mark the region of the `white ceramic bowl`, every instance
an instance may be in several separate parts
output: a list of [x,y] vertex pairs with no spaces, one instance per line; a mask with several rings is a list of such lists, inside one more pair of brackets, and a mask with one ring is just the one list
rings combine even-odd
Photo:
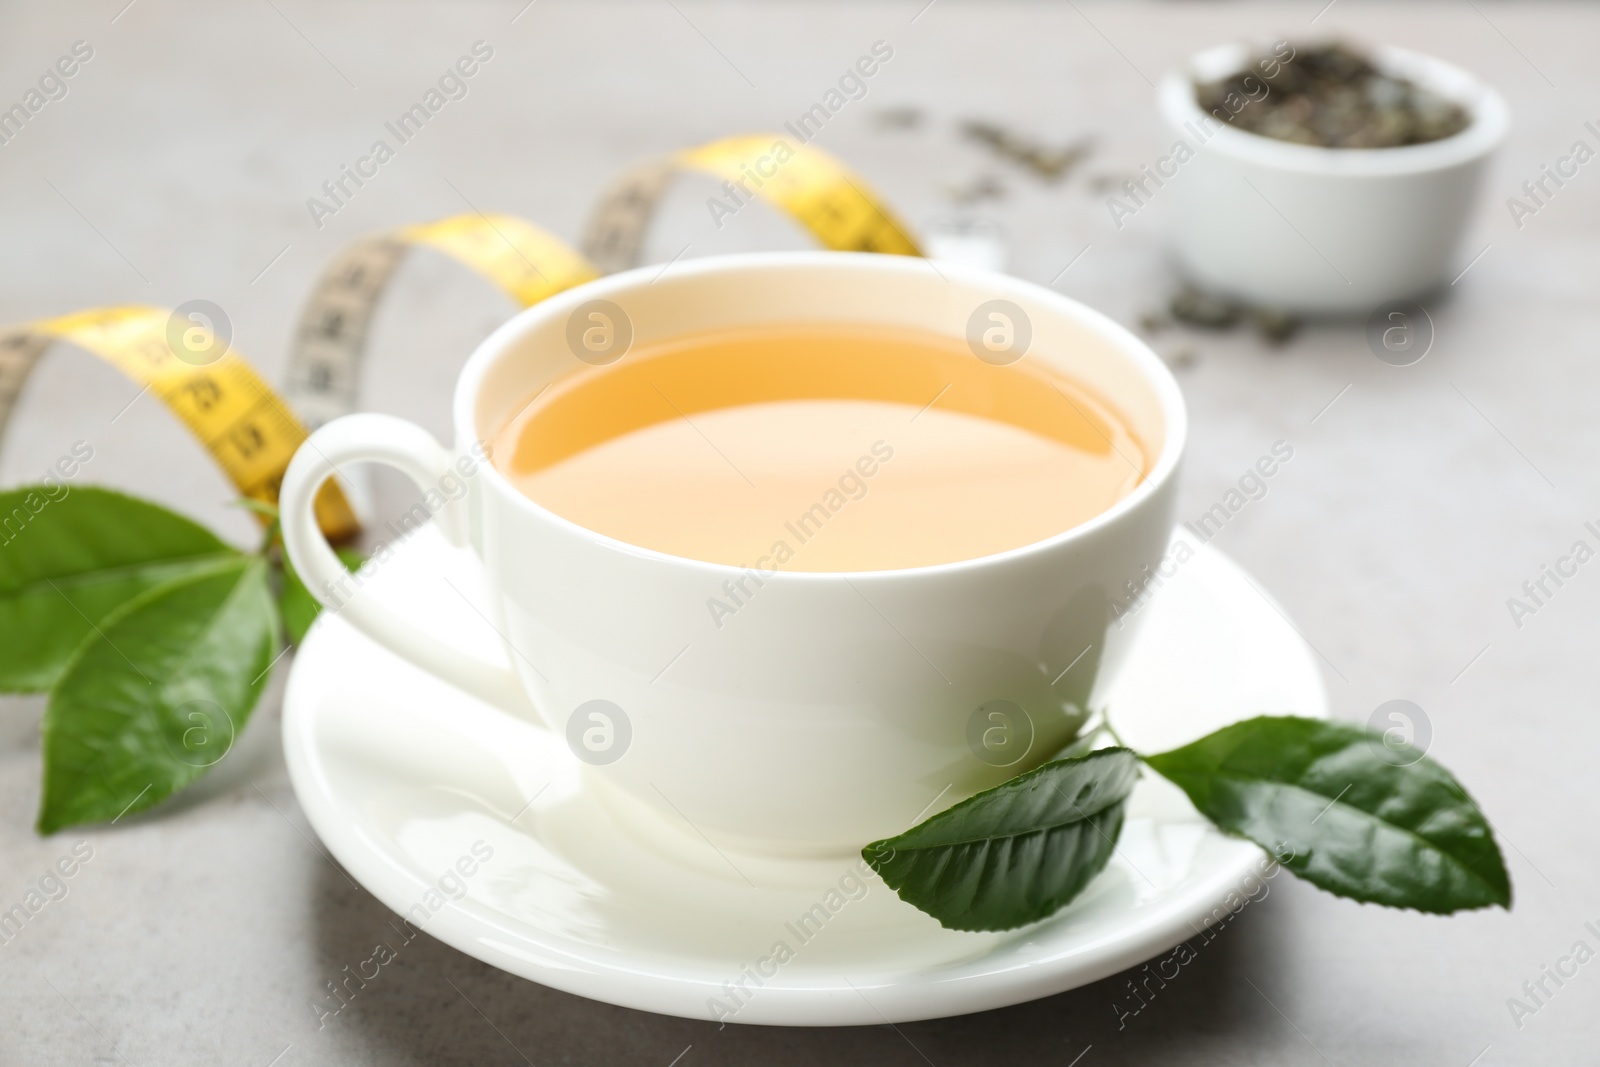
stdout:
[[1165,182],[1171,186],[1174,250],[1181,270],[1200,287],[1265,307],[1304,313],[1369,312],[1386,301],[1413,298],[1449,281],[1457,269],[1462,236],[1489,159],[1509,127],[1509,110],[1499,93],[1463,70],[1429,57],[1392,48],[1375,49],[1372,62],[1385,72],[1405,78],[1463,106],[1471,116],[1470,126],[1452,137],[1420,145],[1375,149],[1333,149],[1283,142],[1217,123],[1196,104],[1194,85],[1244,70],[1252,50],[1236,43],[1203,51],[1164,77],[1158,89],[1159,108],[1171,135],[1199,150]]

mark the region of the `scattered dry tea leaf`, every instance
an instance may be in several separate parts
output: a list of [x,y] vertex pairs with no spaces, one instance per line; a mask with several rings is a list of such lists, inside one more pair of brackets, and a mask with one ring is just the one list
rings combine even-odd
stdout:
[[918,128],[923,122],[923,112],[919,109],[910,105],[879,110],[873,117],[873,122],[878,128],[888,130],[900,130]]
[[983,174],[965,182],[947,183],[944,187],[945,194],[956,204],[966,206],[974,205],[987,200],[1003,200],[1007,194],[1005,186],[993,175]]
[[1054,182],[1061,180],[1074,168],[1089,156],[1093,138],[1085,137],[1059,147],[1048,147],[1014,132],[996,123],[978,120],[968,120],[960,127],[964,136],[987,146],[999,157],[1021,166],[1045,181]]
[[1141,176],[1135,173],[1114,174],[1106,173],[1099,173],[1089,177],[1089,184],[1092,191],[1097,194],[1102,194],[1121,189],[1130,180],[1137,181]]
[[1239,320],[1241,309],[1238,304],[1224,298],[1205,293],[1193,287],[1184,287],[1172,296],[1169,302],[1169,312],[1175,320],[1203,329],[1216,330],[1231,329]]
[[1138,321],[1141,330],[1149,334],[1156,334],[1164,331],[1172,326],[1172,319],[1164,313],[1151,311],[1147,311],[1140,314]]
[[1182,345],[1168,350],[1162,350],[1158,353],[1167,364],[1175,369],[1186,369],[1195,365],[1198,361],[1198,354],[1192,346],[1186,345]]
[[1289,313],[1271,309],[1254,309],[1253,314],[1258,331],[1270,342],[1280,345],[1287,342],[1299,329],[1300,321]]
[[[1209,331],[1225,331],[1233,329],[1242,323],[1253,325],[1262,338],[1275,346],[1285,344],[1299,330],[1300,320],[1287,312],[1275,309],[1251,307],[1225,297],[1207,293],[1191,286],[1184,286],[1172,295],[1165,311],[1147,311],[1140,316],[1139,325],[1146,333],[1155,334],[1176,323]],[[1173,365],[1186,365],[1172,357]]]

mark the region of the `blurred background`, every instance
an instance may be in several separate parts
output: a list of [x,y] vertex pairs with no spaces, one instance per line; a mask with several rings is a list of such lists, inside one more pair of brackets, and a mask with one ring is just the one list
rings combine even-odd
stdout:
[[[235,348],[280,385],[296,319],[321,269],[342,246],[371,231],[475,211],[518,214],[576,245],[601,188],[630,162],[732,134],[776,129],[808,108],[877,40],[894,54],[815,142],[851,166],[919,234],[977,225],[1008,271],[1078,299],[1143,332],[1178,375],[1194,420],[1179,512],[1190,519],[1214,503],[1276,441],[1292,444],[1295,458],[1216,540],[1277,598],[1323,657],[1334,715],[1363,723],[1388,699],[1413,700],[1428,716],[1433,748],[1495,819],[1518,892],[1516,911],[1437,920],[1355,905],[1282,880],[1198,966],[1208,970],[1121,1032],[1111,1008],[1125,977],[998,1013],[905,1026],[791,1033],[666,1019],[579,1000],[506,976],[426,938],[348,1018],[319,1033],[304,1005],[386,910],[324,863],[288,788],[276,737],[282,671],[232,758],[191,794],[126,826],[88,832],[98,858],[37,931],[0,951],[0,1063],[333,1063],[595,1062],[694,1063],[987,1062],[1110,1063],[1572,1063],[1592,1059],[1600,1030],[1600,974],[1579,973],[1534,1017],[1514,1022],[1505,1002],[1600,919],[1600,835],[1593,812],[1598,575],[1581,574],[1534,617],[1513,622],[1506,602],[1600,517],[1596,472],[1600,251],[1600,168],[1587,167],[1520,227],[1505,202],[1600,119],[1600,10],[1578,4],[1461,2],[1079,3],[702,3],[685,0],[501,3],[102,0],[68,5],[0,4],[0,105],[10,105],[79,40],[94,54],[0,152],[0,321],[15,323],[106,304],[214,301],[231,319]],[[1106,197],[1166,147],[1152,84],[1199,47],[1316,35],[1417,49],[1469,69],[1505,94],[1514,118],[1463,245],[1460,279],[1427,304],[1438,334],[1428,358],[1403,369],[1376,360],[1359,321],[1308,321],[1285,342],[1244,325],[1214,332],[1160,321],[1180,283],[1167,258],[1164,198],[1115,226]],[[226,482],[165,409],[92,357],[60,348],[31,380],[2,442],[0,485],[30,481],[80,438],[96,448],[84,479],[157,498],[250,544],[257,535]],[[449,390],[471,348],[515,310],[509,299],[453,260],[423,250],[408,256],[376,319],[361,406],[409,417],[446,438]],[[35,838],[40,699],[3,698],[0,713],[0,901],[9,902],[73,837]],[[647,238],[646,263],[739,250],[811,247],[803,229],[761,203],[714,227],[703,204],[720,183],[687,174],[670,191]],[[480,40],[494,55],[438,115],[319,227],[305,204]],[[504,1036],[435,978],[442,973],[470,991]]]

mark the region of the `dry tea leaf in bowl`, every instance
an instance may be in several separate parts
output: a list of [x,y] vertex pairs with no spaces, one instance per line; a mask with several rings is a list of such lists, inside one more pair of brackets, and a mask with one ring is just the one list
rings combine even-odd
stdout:
[[1410,81],[1381,71],[1366,55],[1345,44],[1335,43],[1295,50],[1290,59],[1264,53],[1252,57],[1241,72],[1221,80],[1195,86],[1198,106],[1249,132],[1279,140],[1321,147],[1360,149],[1397,147],[1441,140],[1464,130],[1471,118],[1459,105]]

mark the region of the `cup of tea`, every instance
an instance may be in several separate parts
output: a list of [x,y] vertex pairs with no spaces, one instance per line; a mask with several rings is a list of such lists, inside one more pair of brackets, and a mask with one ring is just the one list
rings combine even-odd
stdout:
[[[293,458],[280,493],[284,539],[292,562],[322,604],[395,654],[514,714],[529,715],[564,741],[594,788],[618,809],[683,821],[720,846],[792,855],[842,853],[906,828],[920,815],[1042,763],[1072,738],[1122,664],[1141,615],[1128,612],[1168,546],[1187,417],[1176,381],[1141,340],[1103,315],[1038,285],[987,271],[890,255],[813,252],[721,256],[609,275],[521,311],[475,350],[455,387],[451,448],[404,420],[373,414],[347,416],[318,429]],[[338,469],[363,461],[394,465],[427,492],[444,537],[478,557],[493,595],[489,619],[506,646],[471,655],[362,593],[321,535],[311,508],[318,486]]]

